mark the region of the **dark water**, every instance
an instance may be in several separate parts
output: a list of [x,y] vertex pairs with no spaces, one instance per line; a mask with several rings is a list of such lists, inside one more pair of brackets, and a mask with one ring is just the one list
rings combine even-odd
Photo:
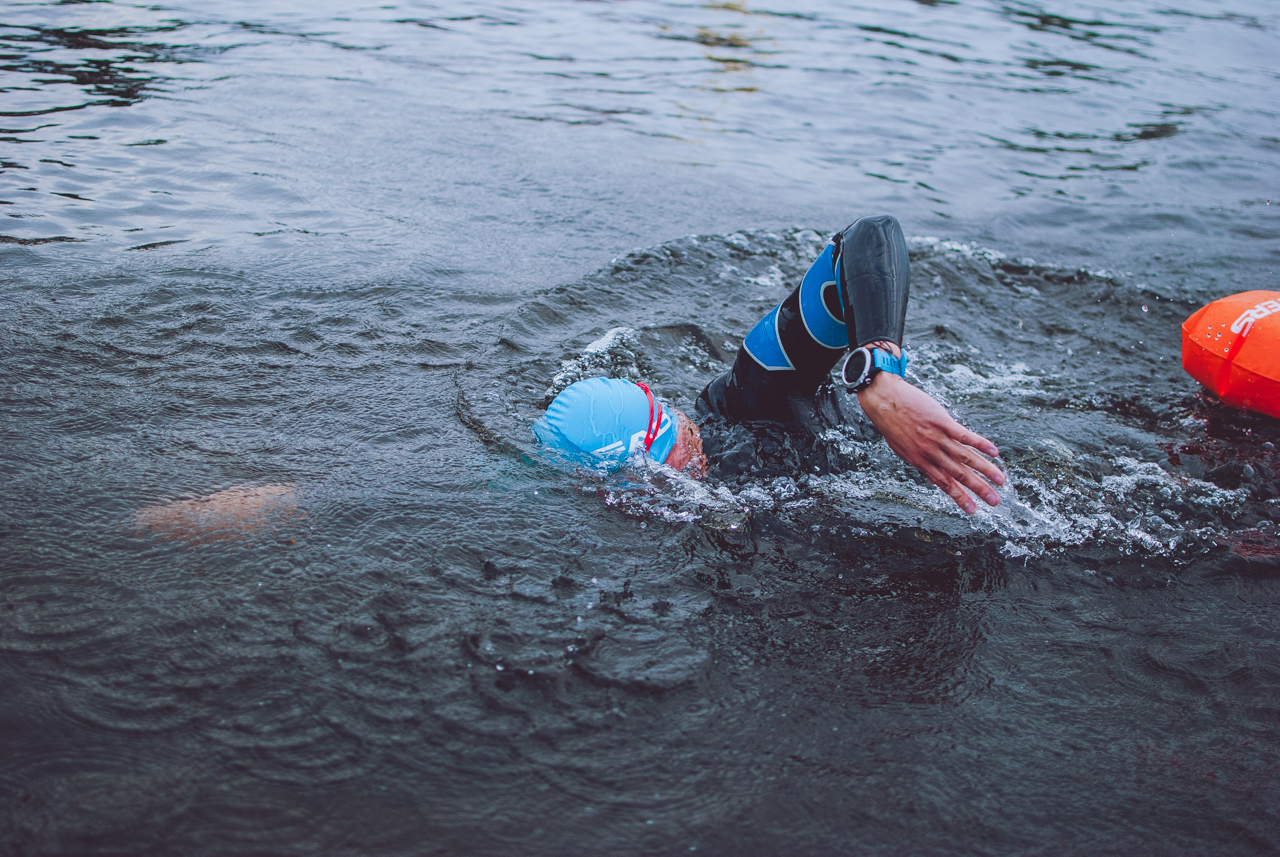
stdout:
[[[1178,323],[1207,299],[1277,283],[1280,12],[1263,0],[1043,4],[970,0],[691,5],[631,2],[132,5],[102,2],[1,5],[0,432],[0,853],[9,854],[1011,854],[1250,854],[1280,851],[1280,454],[1280,423],[1222,409],[1180,371]],[[727,362],[751,324],[795,282],[827,235],[863,213],[893,212],[914,239],[908,341],[919,382],[1002,448],[1011,479],[1001,508],[967,519],[855,425],[801,450],[779,438],[712,437],[733,465],[702,484],[659,470],[598,480],[562,473],[539,458],[528,430],[550,387],[599,370],[642,376],[684,407]],[[190,545],[136,532],[138,508],[243,484],[295,484],[297,509],[246,538]]]

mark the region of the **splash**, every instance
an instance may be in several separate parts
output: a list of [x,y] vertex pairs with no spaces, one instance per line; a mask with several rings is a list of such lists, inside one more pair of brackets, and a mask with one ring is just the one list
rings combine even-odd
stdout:
[[[919,253],[929,252],[946,253],[953,253],[968,259],[981,259],[992,265],[1010,258],[1003,252],[972,243],[956,241],[929,236],[914,236],[907,238],[908,247],[911,251]],[[1024,264],[1034,264],[1034,260],[1024,260]]]
[[551,398],[575,382],[588,378],[601,376],[634,380],[641,380],[645,375],[645,361],[638,331],[628,327],[615,327],[583,348],[580,356],[562,362],[560,370],[556,373],[545,393],[546,397]]

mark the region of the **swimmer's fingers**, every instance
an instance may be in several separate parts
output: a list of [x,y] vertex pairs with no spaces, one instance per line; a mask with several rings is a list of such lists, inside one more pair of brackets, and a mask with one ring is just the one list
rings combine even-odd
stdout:
[[990,457],[999,457],[999,449],[989,440],[968,429],[953,419],[947,431],[948,435],[953,439],[964,445],[972,448]]
[[977,509],[972,497],[979,498],[991,506],[999,505],[1000,499],[990,483],[1003,484],[1005,475],[990,461],[972,447],[946,437],[937,437],[934,443],[925,446],[918,457],[906,458],[917,466],[929,481],[942,490],[966,513],[973,514]]
[[937,455],[926,466],[921,468],[926,478],[952,498],[959,508],[968,514],[976,512],[975,496],[992,506],[998,505],[1000,499],[989,483],[973,466],[979,462],[989,463],[970,448],[953,443],[949,448],[940,448]]
[[[975,444],[962,440],[953,434],[952,437],[959,441],[951,446],[950,453],[952,458],[971,470],[975,471],[991,483],[998,486],[1005,483],[1006,477],[1002,470],[986,456],[994,454]],[[988,448],[995,450],[994,445],[977,435],[961,427],[963,433],[975,439],[984,441]]]
[[973,499],[957,480],[949,476],[944,471],[937,471],[933,475],[926,473],[927,478],[936,486],[949,496],[961,510],[968,514],[975,514],[976,506]]
[[[993,507],[999,504],[1000,499],[990,482],[1001,484],[1004,480],[1003,474],[988,460],[966,446],[955,449],[946,469],[949,475],[967,488],[977,497]],[[965,507],[966,511],[972,513],[973,509]]]

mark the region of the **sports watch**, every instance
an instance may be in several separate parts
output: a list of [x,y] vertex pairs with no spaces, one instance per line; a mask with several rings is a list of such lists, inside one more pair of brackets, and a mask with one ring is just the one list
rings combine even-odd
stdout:
[[878,348],[859,347],[850,352],[843,363],[841,371],[841,380],[849,392],[858,392],[869,386],[880,371],[887,371],[905,378],[905,373],[908,362],[908,356],[904,349],[899,357],[895,357],[890,353]]

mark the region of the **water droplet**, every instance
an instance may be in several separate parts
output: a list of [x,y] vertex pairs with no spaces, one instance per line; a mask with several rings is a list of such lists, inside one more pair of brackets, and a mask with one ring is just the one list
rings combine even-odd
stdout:
[[504,670],[504,666],[500,664],[499,664],[495,667],[497,671],[502,671]]
[[1143,305],[1141,310],[1145,313],[1149,311],[1147,305]]

